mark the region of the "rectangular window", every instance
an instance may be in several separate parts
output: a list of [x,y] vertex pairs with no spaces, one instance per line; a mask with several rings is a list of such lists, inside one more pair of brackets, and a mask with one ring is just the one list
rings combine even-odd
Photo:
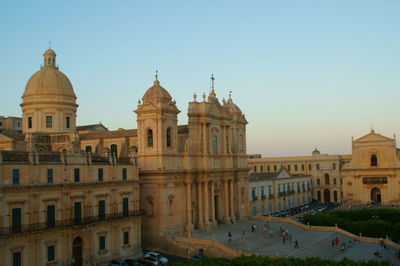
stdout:
[[305,166],[306,165],[302,164],[302,171],[306,170],[305,169]]
[[123,214],[124,216],[128,216],[129,210],[129,199],[127,198],[123,198]]
[[29,129],[32,128],[32,117],[28,117],[28,127]]
[[317,178],[317,184],[320,185],[320,180],[321,179]]
[[123,236],[124,241],[124,245],[130,244],[129,243],[129,232],[124,232],[124,238]]
[[51,228],[55,226],[55,205],[48,205],[47,208],[47,226]]
[[217,136],[213,135],[215,136],[212,136],[212,150],[213,154],[217,154]]
[[124,168],[122,170],[122,178],[123,180],[127,180],[127,170],[128,169]]
[[47,252],[48,256],[48,262],[51,262],[55,260],[55,246],[53,245],[49,246],[48,246]]
[[316,165],[317,170],[320,170],[319,164]]
[[333,163],[333,169],[336,169],[336,163]]
[[98,203],[98,217],[101,221],[102,220],[105,218],[105,200],[99,200]]
[[308,164],[308,170],[312,170],[312,165],[310,164]]
[[274,172],[278,171],[277,170],[277,167],[278,166],[274,165]]
[[334,185],[338,184],[337,183],[336,178],[334,178],[333,181]]
[[103,181],[103,168],[99,168],[98,171],[98,181],[101,182]]
[[257,173],[257,166],[255,166],[253,168],[255,173],[256,171]]
[[15,185],[19,184],[19,169],[13,169],[12,172],[12,176],[13,184]]
[[340,180],[341,185],[343,185],[343,179],[341,177]]
[[299,165],[295,164],[295,171],[299,170],[298,169],[298,166]]
[[261,164],[260,168],[260,172],[263,172],[263,166]]
[[80,173],[79,168],[75,168],[74,171],[74,178],[75,182],[79,182],[80,180]]
[[288,171],[291,171],[291,165],[288,165],[288,169],[287,167]]
[[13,208],[12,211],[12,232],[20,232],[21,230],[21,208]]
[[46,128],[52,128],[52,116],[46,116]]
[[269,195],[272,195],[272,188],[273,187],[269,186]]
[[21,260],[22,262],[21,257],[21,252],[14,252],[13,255],[13,266],[20,266],[22,265]]
[[48,184],[52,184],[53,182],[53,170],[52,168],[48,168],[47,171],[47,182]]
[[270,172],[270,165],[268,165],[267,168],[267,172]]
[[66,128],[69,129],[70,127],[70,117],[67,116],[66,119]]
[[75,223],[79,224],[81,221],[81,202],[75,202],[74,205],[74,217]]
[[104,250],[105,248],[105,236],[100,236],[99,239],[99,250]]

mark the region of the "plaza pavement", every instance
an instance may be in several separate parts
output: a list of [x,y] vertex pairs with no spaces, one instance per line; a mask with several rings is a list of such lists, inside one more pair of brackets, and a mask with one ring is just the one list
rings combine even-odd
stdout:
[[[269,230],[265,233],[263,229],[266,222],[249,220],[242,220],[230,225],[220,225],[209,231],[197,229],[193,232],[193,237],[211,239],[215,236],[215,240],[235,250],[255,254],[278,255],[282,257],[288,257],[292,256],[297,257],[304,258],[308,256],[316,256],[325,259],[329,259],[338,261],[345,257],[354,260],[382,260],[375,257],[374,252],[378,250],[382,253],[383,260],[389,260],[394,265],[400,265],[400,261],[395,257],[396,249],[389,247],[387,250],[375,243],[359,242],[351,244],[349,242],[350,238],[339,233],[334,232],[314,231],[308,231],[304,229],[288,223],[274,222],[268,222],[273,231],[273,240],[269,236]],[[280,227],[288,231],[292,236],[291,244],[288,240],[284,245],[282,239],[279,235]],[[337,236],[339,240],[339,244],[332,247],[331,243]],[[340,243],[345,242],[346,246],[345,251],[340,251]],[[257,230],[253,234],[251,230],[252,223],[256,225]],[[294,245],[294,240],[298,241],[299,248],[295,250]],[[232,236],[231,242],[228,241],[228,232],[231,232]],[[240,228],[244,228],[245,232],[243,236]]]

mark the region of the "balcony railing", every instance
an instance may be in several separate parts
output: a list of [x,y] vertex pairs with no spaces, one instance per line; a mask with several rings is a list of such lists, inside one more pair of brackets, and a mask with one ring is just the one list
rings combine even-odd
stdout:
[[266,195],[263,195],[262,194],[261,199],[266,199]]
[[5,227],[0,227],[0,236],[40,231],[52,229],[56,229],[68,227],[73,226],[81,226],[90,224],[102,221],[113,220],[129,217],[141,216],[145,215],[145,209],[140,209],[126,212],[121,212],[109,214],[104,215],[99,217],[98,215],[94,216],[85,217],[78,219],[74,219],[58,220],[50,222],[39,223],[22,225]]
[[286,196],[286,191],[281,191],[283,192],[278,192],[278,196]]
[[287,190],[287,195],[295,194],[295,191],[293,190],[289,190],[288,192]]
[[273,194],[269,194],[268,197],[269,199],[273,198]]
[[253,196],[252,199],[252,201],[256,201],[258,199],[257,196]]

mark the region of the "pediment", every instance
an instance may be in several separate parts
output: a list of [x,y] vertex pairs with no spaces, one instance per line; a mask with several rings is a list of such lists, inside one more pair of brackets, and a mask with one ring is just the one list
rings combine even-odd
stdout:
[[210,102],[210,104],[207,110],[207,115],[223,118],[230,118],[231,116],[227,110],[216,100],[217,101]]
[[278,178],[290,178],[290,174],[289,173],[286,169],[287,168],[282,167],[280,171],[278,172],[277,177]]
[[370,132],[370,133],[359,138],[353,141],[353,143],[358,143],[383,142],[393,142],[393,139],[386,137],[376,133],[373,131]]

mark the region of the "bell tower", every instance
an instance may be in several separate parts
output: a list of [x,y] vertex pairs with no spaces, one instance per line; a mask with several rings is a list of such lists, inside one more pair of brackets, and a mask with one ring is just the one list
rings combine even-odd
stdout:
[[146,91],[141,102],[139,99],[137,110],[133,111],[137,114],[137,119],[139,151],[139,160],[142,170],[158,170],[177,169],[176,156],[178,153],[178,138],[177,115],[180,111],[176,108],[176,103],[167,91],[160,84],[158,77],[158,72],[156,72],[154,85]]

